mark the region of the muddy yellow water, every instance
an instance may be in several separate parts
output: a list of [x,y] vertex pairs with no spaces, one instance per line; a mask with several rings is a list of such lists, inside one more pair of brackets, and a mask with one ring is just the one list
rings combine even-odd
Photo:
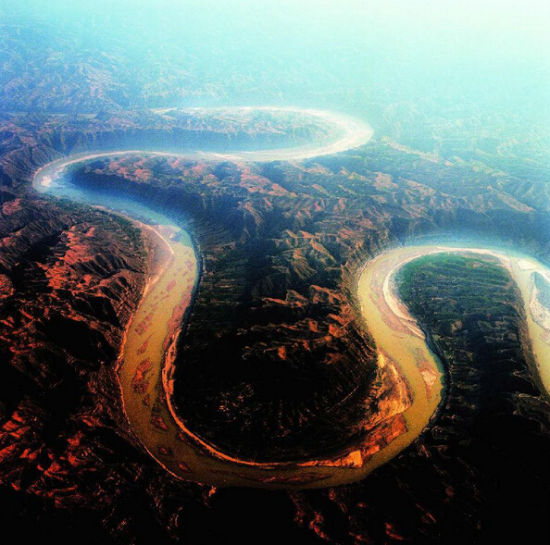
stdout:
[[418,327],[416,321],[399,300],[394,280],[397,272],[404,264],[423,255],[422,250],[411,248],[399,248],[381,254],[368,263],[359,277],[357,294],[365,324],[375,343],[380,357],[389,359],[397,366],[403,378],[409,385],[412,395],[412,404],[402,413],[406,426],[406,431],[397,437],[368,462],[367,473],[390,460],[416,439],[429,422],[441,401],[443,386],[443,376],[440,362],[427,346],[425,336]]
[[192,249],[169,236],[169,230],[156,228],[159,233],[157,241],[170,247],[170,253],[164,257],[164,263],[148,288],[129,328],[119,373],[126,414],[134,433],[144,446],[164,467],[177,476],[215,485],[241,485],[271,487],[307,487],[332,486],[358,480],[393,457],[414,440],[426,425],[440,401],[442,385],[438,361],[427,347],[423,336],[404,307],[395,307],[393,298],[395,291],[392,280],[395,271],[408,259],[423,253],[386,253],[369,262],[360,275],[358,286],[358,294],[366,323],[378,347],[380,366],[394,365],[398,372],[397,380],[407,386],[411,394],[410,407],[402,414],[398,412],[360,442],[331,458],[310,461],[266,464],[234,458],[218,450],[195,435],[179,418],[172,404],[173,342],[178,333],[182,315],[190,300],[196,275],[196,263]]
[[[175,348],[183,317],[190,304],[195,284],[198,280],[196,256],[192,247],[178,238],[178,231],[172,226],[141,227],[153,232],[153,241],[156,245],[154,271],[136,312],[128,328],[118,371],[125,412],[132,430],[145,449],[174,476],[215,485],[240,485],[268,487],[307,487],[337,485],[360,479],[409,443],[399,438],[385,446],[387,439],[383,434],[378,442],[367,436],[364,441],[331,458],[301,462],[275,463],[268,464],[238,459],[218,450],[193,433],[178,416],[172,401]],[[411,375],[413,389],[417,387],[423,392],[427,391],[422,378]],[[373,268],[372,281],[376,284],[380,277]],[[364,280],[371,278],[369,268]],[[422,344],[418,339],[418,349]]]
[[534,280],[534,272],[541,275],[550,283],[550,270],[544,265],[534,258],[516,257],[504,257],[502,261],[511,273],[521,293],[524,305],[531,348],[534,358],[534,376],[538,379],[541,390],[550,397],[550,310],[542,305],[537,299],[537,292]]

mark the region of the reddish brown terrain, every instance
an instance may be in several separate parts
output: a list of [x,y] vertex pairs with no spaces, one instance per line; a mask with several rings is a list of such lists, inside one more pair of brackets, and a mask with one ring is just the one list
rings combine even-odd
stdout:
[[[130,127],[130,136],[158,122],[136,113],[74,120],[56,116],[4,115],[2,123],[2,212],[1,327],[3,362],[0,482],[5,505],[4,522],[29,532],[57,533],[63,527],[63,540],[81,539],[84,527],[91,543],[200,540],[217,543],[230,533],[252,541],[268,529],[274,538],[343,543],[418,541],[437,543],[451,512],[465,529],[461,540],[478,535],[475,519],[489,497],[476,489],[476,468],[445,450],[450,432],[465,438],[454,417],[439,420],[435,428],[394,461],[358,485],[332,490],[287,494],[243,490],[214,490],[174,480],[138,447],[122,417],[114,371],[125,325],[139,298],[147,270],[147,244],[131,224],[106,213],[35,196],[28,185],[34,169],[61,153],[84,149],[91,142],[107,142],[119,123]],[[364,260],[388,245],[419,235],[460,230],[466,218],[472,229],[547,253],[540,218],[547,208],[542,184],[470,165],[465,161],[420,156],[381,139],[361,150],[297,164],[237,165],[136,158],[97,161],[78,172],[77,183],[126,193],[185,220],[199,244],[203,261],[201,284],[181,347],[180,412],[214,442],[264,458],[318,453],[351,440],[383,404],[390,413],[401,410],[390,402],[396,393],[376,371],[368,338],[360,325],[353,299],[353,274]],[[542,401],[535,396],[526,400],[528,420],[542,425]],[[301,442],[307,431],[321,430],[314,445]],[[460,375],[466,393],[475,375]],[[371,437],[394,433],[383,424]],[[274,448],[267,449],[256,440],[260,435]],[[458,401],[471,408],[472,399],[460,396]]]

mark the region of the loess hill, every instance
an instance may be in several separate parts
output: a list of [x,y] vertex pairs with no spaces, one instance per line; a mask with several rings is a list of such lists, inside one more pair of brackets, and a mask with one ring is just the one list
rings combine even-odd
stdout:
[[[62,526],[68,542],[75,527],[88,528],[91,542],[129,542],[137,535],[173,542],[185,535],[204,536],[204,528],[228,528],[255,512],[269,528],[315,542],[323,537],[337,543],[379,539],[392,543],[407,539],[436,544],[442,535],[455,539],[446,522],[451,514],[469,537],[497,535],[497,526],[476,527],[473,522],[482,516],[495,521],[497,515],[485,510],[494,493],[462,450],[469,441],[454,414],[484,419],[476,372],[450,371],[457,389],[449,391],[449,411],[441,410],[432,427],[414,446],[363,482],[343,489],[286,495],[224,490],[209,496],[199,485],[176,483],[139,449],[122,419],[113,370],[127,322],[138,301],[147,271],[147,244],[132,225],[105,213],[38,196],[28,187],[34,169],[59,155],[117,142],[161,144],[155,133],[184,130],[183,121],[148,111],[91,116],[27,115],[3,114],[0,121],[2,232],[0,334],[2,341],[2,402],[0,414],[0,492],[6,504],[5,522],[22,528],[29,520],[48,533]],[[264,459],[299,457],[347,444],[357,433],[373,433],[371,418],[379,411],[375,399],[392,401],[392,382],[376,373],[372,347],[355,307],[353,276],[362,263],[383,248],[421,235],[470,234],[464,227],[517,244],[544,257],[549,254],[545,233],[549,203],[541,169],[522,177],[500,165],[504,147],[494,151],[487,142],[453,142],[437,156],[382,137],[362,149],[299,163],[271,163],[260,165],[216,164],[137,157],[93,162],[75,173],[75,182],[131,194],[185,222],[197,240],[203,262],[201,282],[187,330],[181,340],[177,394],[181,414],[211,440],[237,452]],[[519,403],[530,423],[522,442],[536,447],[545,436],[547,407],[518,358],[515,366],[502,368],[503,378],[493,389],[496,398]],[[533,505],[548,505],[533,483]],[[203,539],[213,542],[222,538],[213,531]],[[304,435],[316,438],[315,444],[301,442]],[[510,139],[509,156],[519,151]],[[501,285],[502,297],[514,297]],[[396,401],[390,411],[404,410]],[[461,438],[447,446],[455,433]],[[513,419],[504,421],[513,431]]]

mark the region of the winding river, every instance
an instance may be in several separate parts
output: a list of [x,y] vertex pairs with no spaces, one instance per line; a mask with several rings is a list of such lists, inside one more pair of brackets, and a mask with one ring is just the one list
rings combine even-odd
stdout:
[[[332,125],[337,135],[333,142],[291,148],[227,153],[193,152],[182,154],[136,150],[90,152],[61,158],[46,165],[35,173],[33,184],[38,191],[109,209],[130,218],[152,240],[151,273],[137,309],[128,326],[117,368],[125,414],[136,438],[155,460],[176,477],[217,486],[249,486],[279,488],[300,488],[334,486],[359,480],[398,454],[418,436],[430,421],[440,402],[443,388],[443,373],[437,357],[432,353],[418,324],[399,299],[395,284],[395,274],[406,263],[425,255],[451,252],[469,255],[490,255],[498,259],[510,272],[522,293],[539,377],[545,389],[550,392],[550,369],[542,364],[550,355],[550,313],[539,300],[534,280],[535,272],[550,283],[550,270],[534,259],[492,249],[429,245],[393,248],[368,261],[357,276],[357,294],[365,323],[377,346],[379,367],[392,371],[410,393],[408,402],[398,414],[378,423],[384,434],[366,435],[363,441],[330,458],[296,462],[260,463],[235,458],[217,449],[193,433],[178,416],[172,402],[176,342],[199,279],[197,257],[189,234],[167,217],[132,200],[78,188],[70,183],[70,167],[101,157],[142,154],[180,157],[210,161],[230,160],[236,162],[304,159],[338,152],[364,145],[372,137],[372,130],[368,125],[336,113],[292,108],[261,108],[273,111],[303,112]],[[156,110],[161,114],[170,110]]]

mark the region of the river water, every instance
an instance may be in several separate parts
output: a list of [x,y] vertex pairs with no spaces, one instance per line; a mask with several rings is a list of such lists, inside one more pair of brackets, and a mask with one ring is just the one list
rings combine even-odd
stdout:
[[[550,314],[541,302],[534,285],[535,272],[550,282],[550,270],[534,259],[491,249],[431,245],[394,248],[370,260],[358,274],[357,294],[366,326],[376,344],[380,367],[392,365],[411,394],[411,400],[401,413],[403,429],[378,437],[367,436],[357,444],[328,459],[263,464],[235,458],[208,444],[186,427],[178,416],[172,401],[174,368],[173,364],[177,340],[199,279],[198,259],[189,234],[172,219],[131,199],[74,186],[71,182],[71,169],[97,158],[134,154],[175,156],[173,153],[113,150],[87,153],[59,159],[37,170],[33,184],[37,190],[73,201],[116,211],[135,221],[152,242],[154,248],[150,280],[128,328],[117,370],[125,412],[131,429],[144,448],[167,470],[177,477],[215,485],[232,485],[282,488],[334,486],[359,480],[398,454],[416,438],[428,424],[440,403],[443,391],[443,372],[438,358],[431,352],[417,323],[398,298],[394,276],[403,265],[424,255],[451,252],[473,255],[487,254],[497,258],[511,273],[523,297],[538,375],[546,391],[550,390]],[[334,143],[306,147],[225,154],[193,152],[183,156],[188,159],[254,161],[301,159],[338,151],[364,144],[373,134],[368,126],[328,112],[325,119],[340,121],[338,127],[345,132]]]

